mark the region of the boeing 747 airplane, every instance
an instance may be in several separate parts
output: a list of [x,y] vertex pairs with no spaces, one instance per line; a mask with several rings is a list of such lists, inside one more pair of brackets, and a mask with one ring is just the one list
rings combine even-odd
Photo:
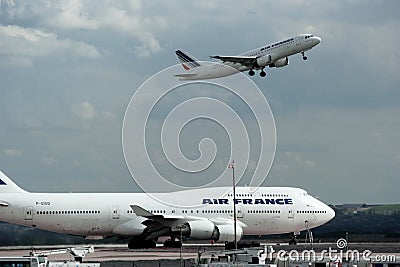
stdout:
[[265,78],[266,74],[264,70],[267,66],[271,68],[275,67],[278,68],[283,67],[289,64],[289,56],[299,53],[302,55],[304,60],[306,60],[305,51],[310,50],[321,42],[321,38],[310,34],[301,34],[246,52],[236,56],[211,56],[209,58],[221,60],[223,64],[207,64],[199,61],[195,58],[182,50],[178,50],[175,52],[183,67],[188,72],[174,75],[180,78],[180,80],[200,80],[218,78],[235,74],[239,72],[247,71],[250,76],[255,76],[255,70],[260,70],[260,76]]
[[[164,236],[171,237],[163,246],[180,246],[182,242],[174,240],[181,237],[202,240],[211,240],[219,242],[231,242],[235,239],[233,205],[235,201],[237,222],[236,227],[236,236],[238,241],[243,235],[262,235],[288,233],[295,233],[320,226],[331,220],[335,216],[335,212],[328,206],[310,195],[304,190],[298,188],[284,187],[261,187],[254,190],[247,187],[237,187],[235,198],[232,193],[231,188],[217,188],[195,189],[170,193],[161,199],[173,198],[182,200],[182,207],[174,206],[162,203],[145,193],[30,193],[22,189],[0,171],[0,220],[7,222],[65,234],[82,236],[89,239],[100,239],[113,236],[130,237],[129,248],[148,248],[155,247],[157,239]],[[185,200],[194,199],[198,201],[198,207],[185,207]]]

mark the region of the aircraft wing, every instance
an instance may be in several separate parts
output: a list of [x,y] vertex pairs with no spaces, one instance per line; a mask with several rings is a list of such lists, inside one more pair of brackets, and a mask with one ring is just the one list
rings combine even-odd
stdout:
[[137,205],[131,205],[131,207],[135,214],[138,216],[144,217],[158,222],[162,224],[165,224],[166,222],[175,221],[181,220],[185,218],[185,217],[177,215],[156,215],[148,211]]
[[182,225],[185,221],[183,216],[163,215],[154,214],[137,205],[132,205],[130,206],[136,215],[143,217],[148,219],[141,223],[146,226],[145,232],[143,234],[145,239],[149,240],[165,235],[169,233],[171,228],[180,225]]
[[[185,224],[191,221],[199,221],[203,220],[206,221],[210,221],[216,225],[225,224],[229,224],[233,223],[233,220],[218,218],[214,218],[210,220],[204,218],[193,216],[169,215],[158,214],[154,214],[141,207],[137,205],[132,205],[130,206],[136,215],[148,219],[141,223],[146,226],[146,231],[145,229],[144,235],[146,239],[152,239],[156,238],[160,236],[166,235],[171,231],[176,231]],[[239,223],[240,226],[243,226],[242,223]]]
[[251,68],[257,59],[257,57],[253,56],[210,56],[210,58],[214,59],[218,59],[222,61],[224,63],[228,62],[233,63],[238,63]]

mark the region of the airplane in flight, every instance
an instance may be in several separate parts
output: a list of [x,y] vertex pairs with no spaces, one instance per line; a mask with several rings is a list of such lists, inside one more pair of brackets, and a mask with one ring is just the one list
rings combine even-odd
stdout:
[[[262,235],[288,233],[298,234],[302,231],[311,229],[324,224],[334,218],[336,212],[328,206],[310,195],[303,189],[288,187],[261,187],[256,189],[247,187],[236,187],[236,196],[233,197],[232,188],[222,187],[186,190],[167,194],[167,197],[182,199],[182,207],[162,203],[145,193],[31,193],[24,190],[17,185],[0,170],[0,221],[61,233],[80,236],[90,239],[101,239],[113,236],[131,238],[128,248],[154,248],[159,237],[172,237],[163,244],[167,247],[178,247],[182,245],[180,237],[201,240],[208,240],[218,242],[227,242],[239,241],[243,235]],[[195,207],[185,207],[185,199],[196,199],[199,205]],[[235,201],[236,217],[233,213]],[[234,228],[234,217],[238,220]],[[295,239],[290,240],[294,243]]]
[[176,74],[175,76],[180,78],[180,80],[199,80],[219,78],[232,75],[240,72],[247,71],[250,76],[255,76],[255,70],[260,70],[260,76],[264,78],[267,74],[264,70],[267,66],[271,68],[278,68],[286,66],[289,64],[289,57],[300,52],[304,60],[307,60],[306,52],[321,42],[321,38],[310,34],[300,34],[271,44],[270,44],[254,49],[236,56],[222,56],[218,55],[209,57],[223,61],[217,65],[199,61],[188,53],[181,50],[176,50],[175,52],[183,67],[188,72],[180,74]]

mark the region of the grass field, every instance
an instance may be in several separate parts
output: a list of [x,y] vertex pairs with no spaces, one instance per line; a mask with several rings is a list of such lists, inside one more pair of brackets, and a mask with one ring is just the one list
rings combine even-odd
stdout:
[[384,205],[374,206],[368,209],[368,212],[373,211],[376,213],[374,214],[387,214],[389,213],[400,212],[400,204],[388,204]]

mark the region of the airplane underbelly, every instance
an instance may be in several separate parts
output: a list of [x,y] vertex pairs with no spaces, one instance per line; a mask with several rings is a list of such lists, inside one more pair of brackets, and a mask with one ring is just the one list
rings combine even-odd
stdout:
[[204,75],[199,74],[199,77],[201,77],[204,79],[208,79],[219,78],[229,76],[235,74],[239,72],[237,69],[227,66],[223,66],[222,64],[219,69],[210,71],[206,73],[202,74]]
[[24,220],[24,211],[21,209],[13,209],[9,207],[0,207],[0,221],[8,222],[26,226],[31,226],[31,221]]
[[10,208],[8,207],[1,207],[0,205],[0,220],[4,220],[4,218],[9,217],[5,215],[8,215],[10,212]]
[[254,235],[269,234],[273,234],[277,232],[278,228],[278,222],[276,218],[255,218],[255,221],[248,227],[244,229],[245,233],[245,234]]
[[262,232],[265,232],[273,234],[277,232],[278,230],[278,220],[275,218],[267,218],[269,219],[264,219],[262,223]]
[[99,232],[101,228],[100,227],[99,219],[82,219],[82,223],[80,229],[82,234],[87,235],[94,234]]

